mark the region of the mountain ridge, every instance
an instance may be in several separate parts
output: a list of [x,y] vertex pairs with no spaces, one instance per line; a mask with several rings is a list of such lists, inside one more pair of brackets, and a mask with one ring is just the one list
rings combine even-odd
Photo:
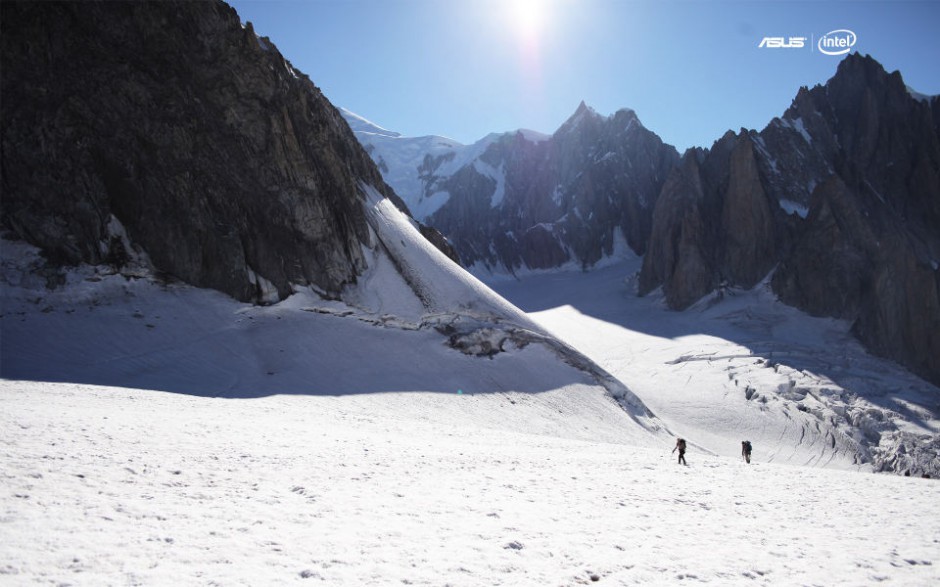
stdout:
[[[633,169],[628,154],[600,175],[594,165],[613,153],[603,139],[604,127],[621,126],[620,147],[637,152],[628,139],[630,125],[646,130],[634,112],[626,107],[604,118],[583,101],[545,144],[528,145],[510,132],[482,146],[475,160],[433,178],[435,204],[423,218],[450,239],[468,267],[481,274],[573,267],[588,269],[613,252],[613,241],[622,237],[635,254],[646,255],[638,283],[641,295],[663,286],[668,306],[682,310],[718,287],[752,287],[773,271],[773,287],[783,301],[814,314],[855,320],[857,334],[874,352],[895,358],[936,383],[940,375],[940,341],[929,332],[940,329],[938,260],[940,255],[940,147],[940,97],[918,94],[905,85],[899,71],[888,73],[874,58],[854,53],[843,59],[827,84],[800,88],[789,107],[760,130],[728,131],[709,147],[694,147],[666,159],[643,189],[622,189]],[[824,236],[818,229],[824,222],[854,223],[856,236]],[[563,178],[584,178],[580,199],[565,191]],[[514,209],[503,204],[507,187],[523,203]],[[455,159],[438,156],[423,159],[426,168]],[[842,215],[817,214],[815,209],[843,210]],[[887,237],[891,253],[874,246]],[[832,208],[833,198],[842,199],[841,207]],[[833,175],[845,185],[828,181]],[[399,190],[409,199],[408,187]],[[530,173],[517,172],[527,165]]]
[[[672,160],[678,159],[678,153],[643,126],[633,110],[626,108],[604,117],[582,101],[574,113],[550,136],[523,129],[488,135],[470,146],[435,137],[397,137],[389,139],[362,132],[356,133],[387,179],[421,220],[446,233],[465,265],[482,274],[523,272],[565,265],[589,267],[625,248],[642,255],[647,240],[653,202]],[[628,174],[621,173],[615,182],[599,169],[619,166],[632,168]],[[599,189],[606,189],[611,195],[603,201],[594,196]],[[589,221],[596,216],[602,221],[595,227]]]
[[[800,89],[787,111],[760,131],[729,132],[707,150],[688,151],[683,159],[696,158],[695,170],[687,164],[674,170],[688,186],[689,174],[700,177],[704,187],[700,205],[689,219],[666,189],[660,198],[651,244],[640,275],[641,295],[661,286],[671,308],[682,309],[722,285],[749,287],[773,271],[772,287],[784,302],[812,313],[853,320],[856,334],[871,350],[896,359],[934,382],[940,381],[940,338],[931,333],[940,328],[940,279],[936,261],[940,256],[940,137],[933,113],[940,101],[920,102],[908,93],[899,72],[888,73],[872,57],[852,54],[841,62],[835,75],[824,85]],[[750,153],[746,163],[728,156],[744,149]],[[756,252],[751,257],[735,259],[735,248]]]

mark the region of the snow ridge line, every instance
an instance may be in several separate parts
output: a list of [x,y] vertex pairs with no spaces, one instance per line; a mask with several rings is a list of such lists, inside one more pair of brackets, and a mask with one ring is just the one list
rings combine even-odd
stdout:
[[667,428],[641,400],[619,380],[578,351],[554,337],[514,323],[501,317],[467,313],[441,313],[427,314],[419,321],[410,321],[388,314],[377,316],[357,312],[351,309],[338,309],[322,307],[305,307],[300,310],[345,318],[353,318],[373,326],[413,331],[434,329],[449,338],[445,344],[464,353],[484,357],[506,352],[505,343],[510,342],[518,348],[531,344],[541,344],[566,364],[589,375],[597,384],[606,389],[612,399],[640,425],[651,432],[668,432]]
[[[641,400],[628,387],[582,353],[554,337],[548,336],[526,329],[511,330],[516,336],[531,337],[530,341],[543,344],[567,364],[592,376],[598,384],[605,388],[624,410],[648,430],[656,432],[667,430],[666,428]],[[647,422],[639,421],[639,417],[646,418]]]
[[409,322],[393,316],[364,320],[376,324],[412,329],[434,328],[449,337],[448,345],[468,354],[490,356],[504,350],[502,345],[508,340],[520,348],[531,343],[540,343],[567,364],[588,375],[604,388],[625,412],[640,425],[653,432],[662,432],[667,428],[633,392],[622,383],[587,357],[542,329],[523,313],[448,259],[422,236],[407,217],[395,208],[370,185],[359,183],[366,203],[367,221],[375,234],[378,245],[388,256],[405,281],[429,312],[418,322]]

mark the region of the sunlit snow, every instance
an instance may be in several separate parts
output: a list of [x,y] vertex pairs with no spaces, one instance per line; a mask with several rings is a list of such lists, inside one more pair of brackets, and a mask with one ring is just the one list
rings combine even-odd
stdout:
[[[811,319],[774,301],[766,290],[726,292],[682,314],[664,310],[659,297],[635,298],[629,277],[639,266],[636,258],[590,273],[545,274],[493,285],[529,314],[523,314],[416,236],[412,223],[367,185],[363,187],[375,248],[365,250],[370,269],[340,300],[323,299],[308,287],[270,307],[243,305],[215,292],[162,281],[143,269],[117,274],[101,266],[68,270],[64,287],[48,290],[35,248],[2,240],[0,335],[0,454],[0,584],[120,584],[535,585],[708,583],[718,585],[928,585],[940,581],[940,485],[933,480],[868,473],[852,459],[865,446],[839,418],[894,409],[897,431],[936,435],[936,389],[888,363],[866,355],[839,321]],[[469,355],[448,345],[450,331],[502,349],[490,357]],[[688,467],[677,465],[671,451],[676,433],[689,439]],[[737,452],[745,437],[755,444],[754,463],[746,465]],[[576,347],[552,343],[549,330]]]

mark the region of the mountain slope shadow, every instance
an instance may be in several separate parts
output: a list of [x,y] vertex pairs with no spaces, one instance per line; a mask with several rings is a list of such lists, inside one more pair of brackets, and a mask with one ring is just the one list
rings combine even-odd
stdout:
[[[851,334],[851,325],[845,321],[813,317],[782,303],[762,283],[750,291],[731,289],[708,296],[684,312],[669,310],[659,296],[636,297],[635,278],[640,259],[587,273],[566,273],[548,274],[518,281],[503,281],[490,284],[496,291],[527,313],[537,313],[568,305],[584,315],[640,333],[674,341],[692,335],[705,335],[746,347],[755,361],[761,358],[769,369],[782,363],[795,370],[825,377],[849,389],[856,387],[859,380],[866,379],[875,387],[882,386],[885,391],[900,391],[899,384],[926,395],[922,400],[928,405],[940,405],[940,389],[914,375],[895,362],[871,356]],[[871,401],[888,401],[875,395]]]
[[[697,361],[710,362],[713,372],[727,374],[725,389],[754,401],[780,401],[782,408],[817,413],[817,417],[835,418],[877,437],[877,433],[892,430],[886,421],[897,417],[937,439],[940,416],[940,389],[890,360],[871,356],[851,334],[851,326],[847,321],[813,317],[778,301],[764,281],[751,290],[730,289],[706,297],[685,311],[671,311],[657,292],[643,298],[636,296],[636,275],[641,260],[636,260],[586,273],[553,273],[512,281],[492,282],[491,287],[527,313],[549,312],[552,332],[585,353],[630,386],[632,377],[651,377],[644,369],[677,369]],[[617,328],[590,328],[593,318]],[[563,315],[566,305],[573,311]],[[613,349],[624,349],[620,357]]]
[[384,317],[358,316],[342,304],[327,309],[313,293],[300,293],[275,306],[254,306],[237,302],[218,292],[113,275],[92,282],[86,279],[57,290],[13,288],[5,282],[0,325],[0,377],[11,379],[80,383],[159,390],[200,396],[255,397],[277,394],[309,394],[340,395],[406,391],[447,393],[542,392],[574,384],[597,385],[590,375],[567,364],[547,345],[512,340],[508,332],[484,332],[476,345],[462,352],[450,346],[451,338],[430,325],[411,324]]

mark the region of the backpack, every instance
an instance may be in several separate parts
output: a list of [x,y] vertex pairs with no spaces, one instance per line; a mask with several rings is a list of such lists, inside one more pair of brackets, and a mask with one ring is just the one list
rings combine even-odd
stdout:
[[684,451],[686,448],[686,442],[685,440],[680,438],[677,443],[678,449]]
[[745,441],[742,443],[745,451],[745,452],[750,453],[752,450],[751,444],[749,441]]

